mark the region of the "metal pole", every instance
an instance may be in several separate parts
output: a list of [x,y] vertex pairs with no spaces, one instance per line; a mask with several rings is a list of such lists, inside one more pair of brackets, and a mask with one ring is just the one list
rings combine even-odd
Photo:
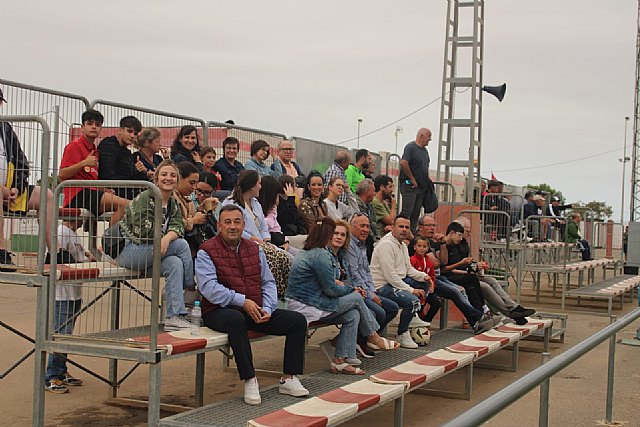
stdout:
[[623,155],[622,159],[618,159],[622,162],[622,185],[621,206],[621,210],[620,215],[621,219],[620,222],[624,225],[624,214],[625,200],[624,202],[625,196],[625,182],[626,162],[630,160],[630,158],[626,156],[627,138],[627,134],[628,124],[630,117],[625,117],[624,141],[623,150]]
[[357,120],[357,149],[360,149],[360,129],[362,121],[361,117],[360,119],[359,117]]
[[[606,419],[610,424],[612,421],[613,390],[614,384],[615,356],[616,335],[615,333],[610,336],[609,342],[608,370],[607,385],[606,410]],[[617,316],[613,315],[610,318],[610,324],[613,324],[617,320]]]
[[[540,386],[540,394],[539,417],[539,427],[548,427],[549,403],[549,399],[550,379],[548,378],[542,382]],[[541,365],[543,365],[550,360],[550,353],[544,352],[540,354],[542,360]]]

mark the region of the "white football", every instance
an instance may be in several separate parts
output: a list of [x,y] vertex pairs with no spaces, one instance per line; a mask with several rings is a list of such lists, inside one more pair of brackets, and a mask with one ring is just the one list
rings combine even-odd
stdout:
[[412,338],[418,345],[422,346],[426,346],[430,341],[430,330],[426,327],[416,327],[411,329],[410,333]]

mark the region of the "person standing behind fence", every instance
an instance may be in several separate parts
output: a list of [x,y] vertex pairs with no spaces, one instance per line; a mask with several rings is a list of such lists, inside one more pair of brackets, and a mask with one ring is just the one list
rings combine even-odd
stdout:
[[427,200],[426,193],[429,188],[429,169],[430,161],[429,154],[426,148],[431,140],[432,134],[430,130],[426,128],[421,128],[417,133],[415,141],[411,142],[405,146],[400,163],[401,168],[399,177],[400,181],[400,192],[402,196],[402,204],[401,215],[410,218],[411,228],[412,233],[416,232],[417,225],[420,212],[424,204]]
[[[95,110],[87,110],[82,116],[81,136],[65,147],[61,161],[58,177],[61,182],[72,179],[83,180],[98,180],[99,154],[95,142],[101,131],[104,119],[103,115]],[[109,191],[103,191],[93,187],[65,187],[63,191],[64,197],[64,207],[79,208],[87,209],[96,217],[105,212],[114,212],[110,219],[110,225],[114,224],[120,220],[124,214],[124,209],[129,200],[118,196]]]
[[353,192],[355,192],[357,186],[361,181],[365,179],[364,170],[368,169],[369,165],[370,154],[368,150],[364,149],[360,149],[356,151],[355,159],[355,163],[349,165],[345,171],[346,181],[348,183],[349,189]]
[[[145,173],[149,181],[153,181],[153,178],[156,167],[163,161],[163,159],[168,157],[168,153],[166,149],[161,147],[161,134],[159,130],[155,128],[145,128],[140,133],[137,140],[134,144],[138,149],[138,151],[134,153],[133,158],[134,164],[137,171]],[[159,152],[163,155],[158,154]]]
[[199,172],[203,172],[203,165],[200,156],[201,147],[199,141],[199,135],[195,126],[191,125],[184,125],[179,131],[171,147],[171,159],[177,164],[184,161],[190,162],[195,165]]
[[[132,153],[130,147],[135,144],[142,129],[141,123],[135,116],[125,116],[120,120],[118,129],[115,136],[111,136],[103,139],[98,145],[98,149],[100,160],[98,167],[98,179],[105,180],[148,180],[148,176],[146,170],[142,164],[135,161]],[[131,200],[140,190],[136,188],[124,188],[114,188],[115,195]]]
[[[29,209],[40,209],[40,192],[43,187],[29,185],[29,163],[22,149],[18,138],[11,125],[6,122],[0,122],[0,166],[0,187],[0,271],[13,272],[17,269],[11,258],[11,254],[7,249],[7,242],[4,237],[4,212],[5,208],[12,212],[25,212]],[[51,190],[47,189],[46,233],[45,238],[48,248],[51,248],[50,233],[50,219],[53,215],[53,196]],[[0,108],[6,101],[0,88]]]
[[270,153],[270,146],[265,140],[256,140],[251,144],[250,153],[251,157],[245,164],[245,169],[257,171],[261,176],[270,176],[275,178],[279,175],[274,171],[265,163]]
[[154,250],[160,250],[161,258],[161,273],[165,278],[166,319],[164,325],[164,330],[183,330],[190,329],[191,325],[186,319],[187,312],[184,300],[184,289],[193,290],[195,286],[194,279],[194,267],[188,243],[184,239],[184,227],[180,210],[177,202],[172,195],[178,184],[179,172],[174,162],[166,159],[157,167],[154,181],[160,191],[163,215],[160,247],[154,248],[154,225],[155,205],[158,201],[153,198],[151,189],[143,191],[127,205],[124,218],[120,222],[120,228],[125,239],[125,246],[116,259],[117,265],[137,271],[145,272],[152,267]]
[[227,137],[222,141],[223,151],[223,157],[216,161],[213,168],[215,172],[217,172],[221,175],[220,190],[233,191],[241,171],[245,169],[241,162],[236,160],[239,149],[239,142],[237,138],[233,137]]
[[[82,286],[78,284],[62,284],[58,282],[55,287],[54,326],[54,333],[65,334],[72,334],[76,319],[82,304]],[[57,233],[59,251],[67,255],[58,259],[58,263],[79,263],[89,261],[95,261],[94,257],[84,249],[80,239],[76,232],[77,228],[82,224],[82,220],[74,220],[64,221],[58,226]],[[57,394],[68,393],[68,386],[79,386],[83,385],[83,380],[75,378],[68,373],[66,362],[66,354],[53,353],[49,355],[45,378],[45,390]]]

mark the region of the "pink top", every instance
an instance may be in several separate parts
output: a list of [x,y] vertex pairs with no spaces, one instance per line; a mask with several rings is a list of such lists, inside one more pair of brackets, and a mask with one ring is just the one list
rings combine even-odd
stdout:
[[277,220],[277,208],[275,205],[267,214],[265,217],[265,222],[268,228],[269,232],[281,232],[281,227]]

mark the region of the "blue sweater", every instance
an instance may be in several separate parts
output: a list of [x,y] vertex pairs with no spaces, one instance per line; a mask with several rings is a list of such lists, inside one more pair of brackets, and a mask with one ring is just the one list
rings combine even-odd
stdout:
[[286,296],[290,298],[321,310],[333,312],[337,310],[338,304],[337,298],[355,291],[353,287],[348,285],[340,286],[336,284],[335,274],[337,267],[337,261],[325,248],[315,248],[302,251],[294,258],[289,275]]

